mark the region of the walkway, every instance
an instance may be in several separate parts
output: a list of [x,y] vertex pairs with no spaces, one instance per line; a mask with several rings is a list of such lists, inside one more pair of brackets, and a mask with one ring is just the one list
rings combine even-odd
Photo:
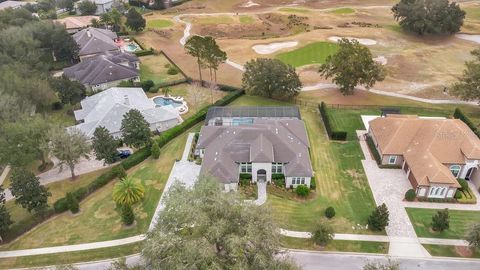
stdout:
[[266,182],[258,182],[256,183],[257,187],[257,199],[255,200],[245,200],[244,202],[252,203],[259,206],[263,205],[267,200],[267,192],[266,190],[267,186]]
[[6,166],[2,172],[2,174],[0,176],[0,185],[4,184],[3,183],[10,171],[10,166]]

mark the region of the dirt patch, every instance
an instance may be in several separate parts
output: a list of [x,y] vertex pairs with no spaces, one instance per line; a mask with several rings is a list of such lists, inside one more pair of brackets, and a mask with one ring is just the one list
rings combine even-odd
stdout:
[[364,181],[364,174],[357,170],[347,170],[346,173],[348,175],[352,178],[352,183],[356,188],[363,189],[365,188]]
[[469,247],[465,246],[455,246],[455,251],[459,256],[464,257],[472,257],[473,253],[473,252]]

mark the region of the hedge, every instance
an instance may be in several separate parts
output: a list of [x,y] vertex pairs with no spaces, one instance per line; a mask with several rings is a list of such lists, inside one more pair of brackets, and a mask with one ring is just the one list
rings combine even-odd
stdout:
[[381,157],[374,143],[372,137],[367,135],[367,144],[370,150],[370,151],[373,155],[373,156],[379,166],[381,163]]
[[458,119],[464,122],[479,138],[480,132],[474,123],[458,108],[456,108],[453,115],[455,119]]
[[336,140],[345,141],[347,138],[347,131],[333,130],[332,129],[326,105],[323,101],[319,106],[320,113],[326,129],[328,136],[331,140]]
[[150,55],[153,55],[154,54],[154,50],[151,48],[152,49],[145,50],[135,51],[134,54],[138,57]]

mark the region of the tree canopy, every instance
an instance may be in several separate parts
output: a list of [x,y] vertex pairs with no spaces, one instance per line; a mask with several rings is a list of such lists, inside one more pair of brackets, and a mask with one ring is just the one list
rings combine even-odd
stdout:
[[142,254],[148,265],[155,269],[298,269],[298,267],[289,261],[277,256],[280,252],[280,238],[277,227],[270,212],[265,208],[245,203],[233,193],[226,193],[222,191],[217,181],[209,177],[201,176],[192,188],[187,188],[177,182],[170,189],[165,201],[165,207],[158,219],[156,227],[148,236]]
[[145,27],[146,25],[146,21],[138,11],[134,8],[130,8],[130,9],[126,15],[126,20],[125,25],[131,29],[136,32],[142,31]]
[[403,29],[407,31],[416,33],[420,35],[427,34],[453,34],[460,31],[466,14],[457,3],[453,2],[451,3],[447,0],[402,0],[392,8],[395,18]]
[[119,143],[110,133],[108,129],[102,126],[100,126],[95,129],[94,134],[92,141],[93,150],[94,150],[97,160],[104,160],[106,164],[112,164],[118,160],[118,155],[117,148]]
[[466,68],[464,71],[462,76],[457,83],[455,83],[450,91],[450,95],[456,96],[462,99],[467,101],[476,100],[480,100],[480,49],[475,49],[470,53],[474,56],[474,60],[466,62]]
[[40,184],[39,179],[31,172],[23,168],[14,168],[12,172],[11,179],[11,185],[10,189],[12,194],[15,198],[15,202],[25,208],[30,212],[33,210],[36,212],[42,213],[48,206],[47,202],[48,198],[51,194],[46,187]]
[[288,99],[294,97],[299,94],[302,86],[298,75],[295,70],[295,68],[276,59],[258,58],[259,59],[254,59],[246,63],[245,67],[245,71],[242,78],[242,86],[248,94],[262,96],[272,98],[272,97]]
[[115,202],[120,205],[124,205],[131,206],[143,199],[145,193],[145,189],[143,185],[139,181],[135,181],[132,177],[126,177],[117,182],[114,187],[112,196]]
[[77,5],[77,7],[81,15],[85,16],[86,15],[93,15],[96,13],[97,7],[94,1],[84,0],[84,1],[80,1]]
[[356,40],[351,40],[344,38],[339,41],[339,49],[334,55],[328,56],[325,63],[320,67],[319,71],[326,79],[333,77],[332,81],[340,87],[340,91],[345,95],[350,95],[354,93],[354,88],[358,85],[363,85],[367,88],[371,88],[378,81],[382,81],[385,77],[384,70],[381,64],[375,62],[369,49],[361,44]]
[[144,118],[140,111],[132,109],[124,115],[121,126],[122,136],[124,143],[137,148],[150,144],[150,139],[151,133],[150,128],[148,122]]
[[57,94],[60,100],[64,104],[69,104],[74,105],[78,103],[85,98],[86,94],[86,87],[82,84],[77,81],[73,81],[64,76],[62,76],[57,78],[53,78],[50,80],[50,84],[53,89]]

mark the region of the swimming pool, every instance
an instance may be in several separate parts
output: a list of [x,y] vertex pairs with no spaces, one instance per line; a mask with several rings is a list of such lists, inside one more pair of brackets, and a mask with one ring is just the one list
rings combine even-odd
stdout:
[[176,108],[182,106],[183,104],[184,103],[180,101],[176,101],[170,98],[162,97],[156,97],[152,99],[156,105],[157,106],[161,107],[162,106],[166,106],[170,105]]
[[232,119],[232,124],[233,126],[246,125],[253,124],[254,120],[253,118],[236,118]]
[[123,47],[126,52],[134,52],[138,50],[140,50],[140,48],[137,44],[133,43],[128,43],[130,44],[126,45]]

